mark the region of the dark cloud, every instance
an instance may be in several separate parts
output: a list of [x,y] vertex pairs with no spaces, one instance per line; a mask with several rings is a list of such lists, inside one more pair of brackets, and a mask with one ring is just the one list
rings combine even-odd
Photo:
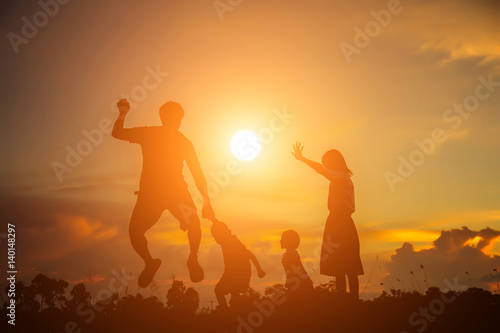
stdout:
[[403,288],[413,290],[424,290],[431,286],[445,287],[445,280],[452,282],[457,278],[460,284],[469,287],[479,287],[490,290],[499,277],[496,269],[500,269],[500,255],[491,255],[487,252],[492,249],[495,241],[500,237],[500,231],[487,228],[476,232],[465,227],[461,229],[442,230],[440,237],[433,242],[433,247],[416,251],[413,244],[406,242],[400,248],[396,249],[396,254],[392,255],[391,260],[386,266],[390,274],[382,280],[387,289],[394,288]]
[[498,0],[477,0],[473,2],[464,0],[462,1],[464,2],[476,4],[482,7],[487,10],[496,10],[496,11],[500,10],[500,1]]
[[[71,201],[62,199],[27,196],[1,196],[0,217],[1,221],[12,221],[16,227],[16,260],[20,271],[28,272],[31,268],[44,273],[48,273],[56,271],[61,272],[64,277],[75,279],[81,272],[71,270],[77,268],[91,270],[92,258],[100,258],[109,253],[114,253],[114,249],[120,249],[119,242],[123,239],[128,239],[128,219],[123,212],[132,209],[125,210],[119,205],[105,202]],[[5,250],[6,242],[2,240],[1,248]],[[79,256],[88,256],[89,260],[84,260]],[[96,247],[101,250],[95,252]]]
[[113,202],[99,202],[88,200],[71,200],[64,197],[57,197],[29,195],[16,195],[0,194],[0,220],[11,220],[18,223],[18,229],[41,229],[55,227],[57,223],[56,215],[84,216],[90,219],[97,219],[102,220],[104,224],[117,222],[123,222],[123,212],[131,212],[131,207],[125,203],[118,204]]
[[474,1],[466,0],[443,0],[439,1],[431,0],[418,1],[419,4],[441,4],[446,3],[456,5],[454,6],[461,5],[477,7],[490,11],[490,15],[492,10],[500,10],[500,0],[478,0]]

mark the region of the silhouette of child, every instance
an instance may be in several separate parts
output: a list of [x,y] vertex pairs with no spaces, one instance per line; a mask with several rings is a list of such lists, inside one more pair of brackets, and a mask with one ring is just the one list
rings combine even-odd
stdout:
[[286,250],[282,258],[282,263],[285,271],[286,277],[285,287],[295,295],[303,293],[313,292],[313,283],[308,274],[305,270],[301,261],[301,259],[297,249],[300,243],[300,238],[297,232],[293,230],[287,230],[282,233],[280,242],[281,248]]
[[213,219],[213,224],[211,228],[211,233],[217,243],[221,246],[224,263],[224,272],[220,280],[215,287],[215,292],[219,305],[224,308],[228,307],[225,295],[231,294],[231,302],[238,298],[240,293],[248,291],[251,274],[251,261],[257,269],[259,279],[263,278],[266,274],[262,269],[255,255],[249,250],[245,246],[235,235],[232,235],[231,231],[225,223]]

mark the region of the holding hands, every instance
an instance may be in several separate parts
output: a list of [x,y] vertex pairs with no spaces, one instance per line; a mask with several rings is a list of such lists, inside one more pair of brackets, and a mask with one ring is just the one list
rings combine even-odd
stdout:
[[213,222],[217,220],[213,209],[210,203],[206,204],[204,204],[202,210],[202,217],[212,221]]

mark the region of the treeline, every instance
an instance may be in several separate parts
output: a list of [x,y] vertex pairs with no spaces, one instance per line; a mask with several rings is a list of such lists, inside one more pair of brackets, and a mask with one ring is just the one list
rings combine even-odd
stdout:
[[66,281],[52,278],[39,274],[27,286],[22,282],[16,282],[16,327],[7,324],[9,311],[5,302],[2,310],[3,326],[7,329],[2,331],[62,333],[99,332],[142,332],[146,333],[167,332],[233,332],[237,333],[298,332],[310,333],[315,332],[420,332],[500,332],[500,296],[479,288],[471,288],[465,291],[449,291],[445,293],[434,287],[429,288],[425,293],[391,290],[372,300],[356,301],[335,292],[333,282],[317,286],[313,293],[297,295],[288,291],[280,284],[267,288],[262,294],[250,290],[228,309],[205,307],[200,308],[199,296],[195,289],[184,286],[183,282],[174,279],[163,303],[157,296],[149,296],[112,293],[105,300],[95,301],[83,283],[77,284],[70,288]]

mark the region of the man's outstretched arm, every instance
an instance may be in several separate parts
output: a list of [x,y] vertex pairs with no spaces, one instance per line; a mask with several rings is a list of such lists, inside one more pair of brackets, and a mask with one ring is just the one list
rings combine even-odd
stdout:
[[129,111],[130,107],[130,106],[129,102],[125,99],[121,99],[117,102],[117,106],[119,111],[119,115],[115,123],[111,134],[115,138],[122,140],[127,140],[127,129],[124,128],[124,121]]
[[215,214],[211,205],[210,198],[208,192],[208,185],[195,151],[193,146],[191,145],[190,151],[186,160],[187,165],[190,170],[192,174],[197,188],[202,196],[204,201],[202,211],[202,217],[206,218],[210,220],[215,220]]
[[248,250],[251,262],[253,263],[257,270],[259,279],[260,278],[263,278],[266,274],[266,272],[264,272],[256,256],[249,250]]

